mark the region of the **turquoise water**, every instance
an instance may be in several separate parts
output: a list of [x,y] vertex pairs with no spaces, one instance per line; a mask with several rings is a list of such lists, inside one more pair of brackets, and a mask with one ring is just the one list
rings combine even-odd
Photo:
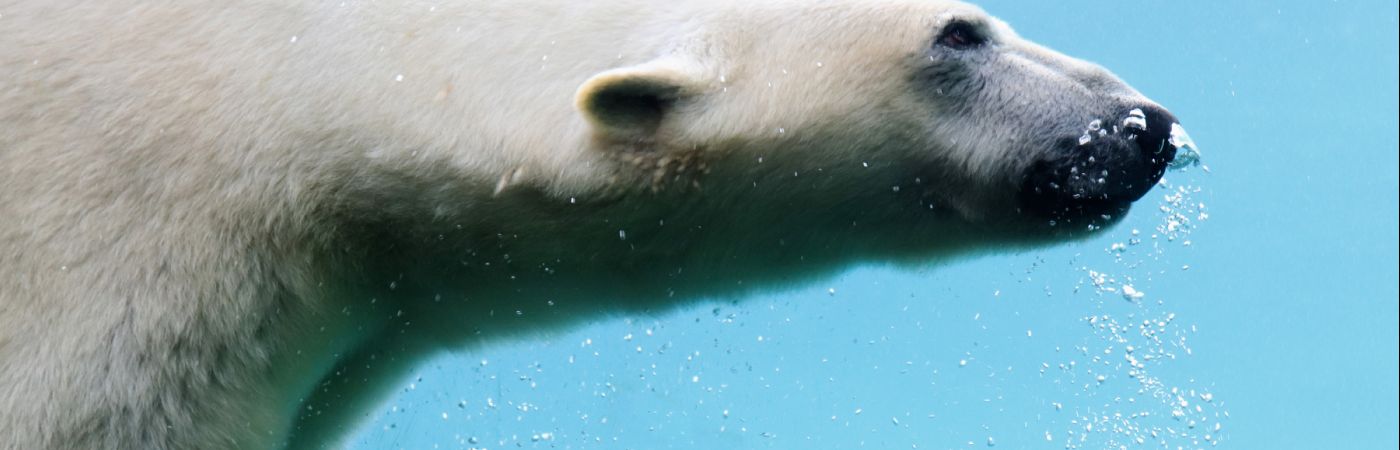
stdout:
[[1101,63],[1177,114],[1200,145],[1208,168],[1168,173],[1168,184],[1149,194],[1122,225],[1091,241],[1016,254],[982,257],[924,270],[868,267],[802,289],[731,302],[712,302],[656,316],[621,317],[582,327],[462,351],[433,360],[403,382],[401,392],[374,411],[352,442],[356,449],[571,448],[575,449],[804,448],[944,449],[949,448],[1301,448],[1394,449],[1397,441],[1397,147],[1397,5],[1388,1],[1077,1],[1033,2],[1002,0],[982,3],[1026,36],[1074,56]]

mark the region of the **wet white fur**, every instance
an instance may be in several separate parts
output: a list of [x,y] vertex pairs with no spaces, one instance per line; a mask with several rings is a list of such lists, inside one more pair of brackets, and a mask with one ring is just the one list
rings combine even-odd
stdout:
[[[393,1],[6,1],[0,8],[0,449],[215,449],[331,446],[394,377],[424,354],[522,330],[581,320],[603,312],[645,310],[720,292],[740,277],[726,267],[785,266],[798,275],[812,259],[831,265],[890,253],[865,226],[904,230],[890,186],[926,186],[946,213],[917,229],[937,230],[941,221],[975,224],[1007,209],[1013,174],[1026,165],[1035,117],[1070,116],[1095,98],[1138,95],[1097,67],[1033,46],[972,6],[946,1]],[[983,95],[978,111],[953,117],[917,90],[909,71],[941,26],[954,18],[985,21],[1003,54],[1007,90]],[[589,96],[619,79],[663,83],[677,95],[655,128],[633,129],[589,108]],[[943,239],[910,234],[911,253],[936,254]],[[844,209],[867,221],[821,222]],[[931,169],[916,182],[905,171],[920,164]],[[511,286],[516,273],[539,282]],[[511,310],[539,320],[505,319]]]

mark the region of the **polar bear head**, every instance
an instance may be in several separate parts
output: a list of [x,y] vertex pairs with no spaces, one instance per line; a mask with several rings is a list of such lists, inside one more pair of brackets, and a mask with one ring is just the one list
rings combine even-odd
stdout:
[[55,9],[50,2],[6,2],[0,34],[0,173],[0,429],[0,448],[271,448],[321,448],[414,361],[439,349],[619,311],[649,310],[798,280],[864,261],[924,261],[965,251],[1060,241],[1114,222],[1155,184],[1178,153],[1175,118],[1104,69],[1029,43],[975,7],[944,0],[495,1],[191,2],[150,8],[138,1],[89,2]]
[[575,103],[593,131],[593,149],[631,165],[631,183],[651,189],[697,189],[713,202],[737,205],[752,222],[851,230],[866,226],[903,245],[949,246],[949,235],[1018,240],[1077,235],[1117,220],[1160,179],[1177,150],[1168,140],[1176,118],[1104,69],[1019,38],[1006,24],[967,4],[944,1],[896,1],[853,4],[834,2],[795,8],[786,4],[749,5],[683,21],[673,46],[653,60],[596,74],[579,88]]

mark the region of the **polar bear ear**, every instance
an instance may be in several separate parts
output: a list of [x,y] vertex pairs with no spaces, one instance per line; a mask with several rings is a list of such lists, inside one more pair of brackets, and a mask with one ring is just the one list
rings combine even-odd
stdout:
[[677,103],[692,97],[700,90],[701,83],[698,68],[680,58],[668,57],[638,65],[610,70],[596,74],[581,85],[575,97],[575,105],[597,132],[604,136],[620,138],[649,136],[655,132],[665,118],[675,107]]

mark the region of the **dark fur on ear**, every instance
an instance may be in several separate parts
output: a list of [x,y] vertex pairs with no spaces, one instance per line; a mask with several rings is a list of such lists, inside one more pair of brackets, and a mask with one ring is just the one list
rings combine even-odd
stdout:
[[677,57],[666,57],[638,65],[615,69],[596,74],[581,85],[575,97],[575,105],[601,137],[611,139],[646,139],[653,136],[676,104],[691,98],[699,91],[702,84],[698,69],[695,65]]

